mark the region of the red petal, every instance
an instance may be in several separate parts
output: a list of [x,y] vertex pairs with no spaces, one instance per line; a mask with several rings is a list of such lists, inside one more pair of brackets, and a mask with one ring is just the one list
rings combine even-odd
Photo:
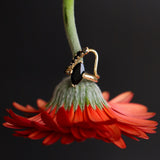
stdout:
[[71,135],[64,135],[61,140],[61,143],[64,144],[70,144],[71,143],[75,140],[73,136]]
[[126,147],[126,145],[123,139],[121,137],[119,140],[115,141],[112,142],[117,146],[122,149],[125,149]]
[[140,138],[147,139],[148,139],[148,137],[144,132],[137,128],[132,126],[128,126],[123,124],[118,124],[118,125],[120,129],[121,130],[126,133]]
[[102,120],[101,116],[99,116],[99,113],[98,115],[97,110],[92,108],[93,107],[89,105],[88,107],[85,107],[85,111],[87,114],[90,121],[95,122],[103,122],[103,118]]
[[149,119],[155,116],[157,114],[153,112],[147,112],[143,114],[139,114],[138,116],[138,114],[133,116],[132,114],[132,117],[139,119]]
[[20,137],[27,138],[27,136],[16,133],[13,133],[13,136]]
[[69,121],[70,121],[70,123],[71,125],[74,117],[74,111],[73,104],[69,110],[68,109],[66,113]]
[[21,116],[16,115],[12,110],[10,110],[8,111],[10,115],[13,119],[9,118],[11,117],[5,116],[4,118],[6,121],[16,126],[17,127],[31,127],[32,126],[30,121],[28,119]]
[[26,129],[28,130],[19,131],[15,131],[15,133],[16,133],[23,136],[27,136],[32,133],[33,133],[33,129]]
[[104,99],[107,101],[109,101],[110,94],[108,93],[110,92],[104,91],[102,94]]
[[158,125],[159,124],[155,121],[149,120],[138,119],[126,116],[118,113],[114,112],[115,116],[117,119],[117,121],[122,123],[134,125],[142,127],[148,126],[146,127],[154,127]]
[[17,125],[25,127],[32,127],[31,122],[31,121],[24,117],[17,115],[11,110],[9,110],[9,112],[10,116],[14,119]]
[[[8,128],[15,129],[23,129],[23,127],[18,127],[14,125],[7,122],[3,123],[3,126]],[[10,118],[10,117],[9,116],[9,118]]]
[[17,126],[15,125],[17,125],[14,119],[13,119],[8,116],[4,116],[4,120],[10,124]]
[[109,132],[107,132],[102,130],[98,130],[96,131],[97,133],[97,137],[98,135],[99,139],[112,139],[111,135],[112,136]]
[[56,131],[57,132],[61,132],[65,133],[69,131],[67,130],[64,128],[61,127],[61,125],[60,127],[56,120],[56,117],[52,118],[51,117],[48,113],[44,111],[41,115],[42,119],[46,126],[50,128],[52,130]]
[[134,140],[139,141],[139,139],[129,134],[125,133],[122,134]]
[[118,111],[120,113],[127,115],[136,115],[143,114],[147,112],[147,107],[143,105],[134,103],[109,103],[110,107],[116,111]]
[[52,129],[52,130],[59,131],[59,128],[58,127],[54,122],[50,115],[45,111],[41,113],[41,117],[46,126]]
[[44,144],[42,145],[50,145],[56,142],[60,139],[61,135],[54,132],[52,133],[45,138],[42,143]]
[[47,136],[48,136],[49,132],[46,132],[36,131],[32,133],[27,137],[34,140],[35,140],[43,138]]
[[37,122],[41,122],[42,121],[41,118],[41,114],[42,113],[38,114],[32,117],[29,117],[28,120]]
[[108,124],[106,125],[98,125],[96,126],[96,130],[97,134],[102,138],[100,139],[109,139],[110,141],[114,141],[118,140],[121,136],[121,132],[117,125],[115,124],[108,125]]
[[107,143],[111,143],[112,142],[108,139],[104,139],[97,137],[97,139],[101,139],[105,142]]
[[115,103],[129,103],[132,99],[134,95],[131,91],[127,91],[127,92],[122,93],[117,96],[108,102]]
[[[52,119],[53,117],[54,119],[56,112],[56,107],[54,107],[54,108],[51,112],[48,110],[52,109],[50,108],[47,110],[50,115]],[[51,113],[49,113],[49,112],[50,112]]]
[[78,105],[78,107],[74,114],[73,123],[79,123],[84,121],[83,114],[83,113],[80,107]]
[[37,99],[37,106],[41,109],[43,110],[46,109],[47,102],[41,99]]
[[51,131],[51,129],[37,122],[32,121],[32,126],[36,129],[42,131]]
[[103,110],[104,110],[107,115],[113,120],[115,120],[116,117],[114,115],[112,110],[111,109],[104,106]]
[[[101,128],[105,131],[103,132],[108,132],[110,135],[109,139],[114,140],[116,140],[120,138],[121,136],[121,132],[117,125],[116,124],[112,124],[110,125],[102,125]],[[108,138],[107,136],[106,138]]]
[[152,128],[148,127],[138,127],[138,128],[147,133],[151,133],[152,134],[157,132],[153,129],[155,129],[158,127],[150,127]]
[[[101,117],[102,121],[108,121],[108,123],[113,123],[114,121],[114,119],[111,119],[109,115],[105,113],[107,112],[104,111],[104,109],[100,109],[97,107],[96,106],[96,111],[99,116]],[[105,124],[106,124],[106,123],[105,122]]]
[[72,126],[71,131],[72,135],[77,139],[84,139],[84,137],[82,137],[80,133],[79,128],[74,127],[74,129]]
[[14,107],[18,110],[29,113],[35,113],[39,112],[39,111],[35,109],[31,106],[28,105],[25,107],[21,105],[16,102],[14,102],[12,103]]
[[92,129],[86,129],[80,128],[79,131],[80,129],[80,134],[85,138],[92,138],[96,137],[96,131]]
[[61,126],[59,127],[68,127],[72,125],[68,117],[67,112],[64,108],[65,107],[61,107],[61,109],[60,107],[56,115],[56,119],[57,123]]

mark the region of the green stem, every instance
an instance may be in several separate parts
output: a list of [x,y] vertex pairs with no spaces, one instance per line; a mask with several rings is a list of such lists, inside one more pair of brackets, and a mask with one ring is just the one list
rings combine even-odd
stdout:
[[64,23],[66,34],[69,44],[70,47],[72,52],[72,54],[74,57],[76,53],[81,50],[81,46],[79,40],[76,27],[75,23],[74,10],[74,0],[63,0],[63,17]]

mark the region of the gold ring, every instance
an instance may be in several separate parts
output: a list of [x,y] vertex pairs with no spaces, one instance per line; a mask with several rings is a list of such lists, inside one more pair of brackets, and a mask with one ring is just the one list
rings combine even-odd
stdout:
[[[66,71],[65,71],[67,75],[71,75],[72,86],[74,87],[76,85],[80,82],[83,78],[94,82],[98,82],[98,80],[100,77],[97,72],[98,62],[98,54],[94,49],[90,49],[87,47],[78,52],[77,53],[75,56],[72,60],[71,64],[67,67]],[[89,53],[93,53],[95,55],[94,70],[94,74],[90,74],[85,72],[85,69],[82,58]]]

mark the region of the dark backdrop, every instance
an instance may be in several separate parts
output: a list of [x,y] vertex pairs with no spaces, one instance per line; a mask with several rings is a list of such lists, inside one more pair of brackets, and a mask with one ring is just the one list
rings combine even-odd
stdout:
[[[160,104],[159,100],[160,78],[160,0],[76,0],[76,19],[78,31],[82,46],[88,46],[97,50],[100,57],[98,70],[101,78],[98,84],[102,90],[106,90],[110,91],[112,97],[126,90],[132,90],[135,94],[134,101],[147,105],[150,111],[158,112],[155,120],[159,121]],[[1,77],[0,80],[0,121],[3,122],[3,116],[7,114],[3,111],[7,108],[12,108],[12,102],[16,101],[22,104],[30,104],[35,106],[36,98],[42,98],[48,101],[56,84],[64,77],[64,69],[69,64],[71,57],[71,53],[65,35],[63,26],[61,6],[62,0],[4,0],[1,5],[1,47],[0,70]],[[104,160],[109,159],[138,160],[143,159],[147,160],[159,158],[160,144],[160,139],[159,132],[154,135],[150,135],[150,141],[142,140],[138,142],[125,138],[127,145],[127,149],[121,150],[112,144],[108,144],[97,140],[88,140],[82,143],[74,143],[70,145],[61,145],[60,142],[48,147],[42,146],[40,141],[33,141],[21,138],[13,137],[11,130],[0,126],[0,143],[1,159],[7,160],[11,159],[15,160],[52,159],[59,160],[66,159],[73,160],[90,159],[95,160],[99,159]]]

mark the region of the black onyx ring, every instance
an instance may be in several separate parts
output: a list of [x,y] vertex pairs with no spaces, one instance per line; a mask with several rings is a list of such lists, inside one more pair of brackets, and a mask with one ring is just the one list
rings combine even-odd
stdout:
[[[98,54],[95,50],[91,49],[90,49],[87,47],[78,52],[77,53],[73,59],[72,60],[71,64],[67,67],[66,71],[65,71],[67,75],[71,75],[71,79],[72,85],[74,88],[76,84],[77,85],[83,78],[94,82],[98,82],[98,79],[101,77],[97,74],[98,60]],[[82,58],[89,53],[93,53],[95,55],[94,70],[94,74],[89,74],[85,72],[85,69]]]

